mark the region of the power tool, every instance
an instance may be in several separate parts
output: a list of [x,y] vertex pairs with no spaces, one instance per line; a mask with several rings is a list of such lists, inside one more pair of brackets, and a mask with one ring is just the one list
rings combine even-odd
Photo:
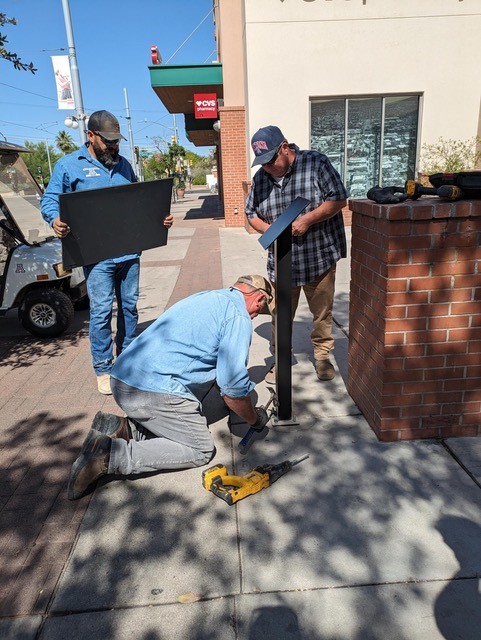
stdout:
[[426,187],[419,183],[413,180],[406,180],[404,191],[411,200],[416,200],[423,195],[431,195],[446,199],[453,201],[458,200],[464,197],[464,191],[459,187],[452,184],[442,184],[437,187]]
[[204,471],[202,475],[202,482],[205,489],[210,491],[230,505],[250,495],[254,494],[271,485],[280,477],[288,472],[296,465],[308,458],[307,454],[299,459],[291,461],[287,460],[277,464],[268,464],[257,467],[250,471],[244,476],[228,475],[226,466],[222,465],[216,465]]
[[463,192],[465,198],[481,198],[481,171],[464,171],[466,172],[448,173],[439,173],[428,176],[430,183],[435,187],[440,187],[446,185],[454,185],[460,188]]
[[420,183],[413,180],[406,180],[404,187],[396,186],[390,186],[384,187],[376,186],[370,189],[367,193],[367,197],[379,204],[395,204],[403,202],[407,199],[417,200],[421,195],[430,195],[453,201],[462,199],[477,198],[481,198],[481,171],[465,171],[467,172],[449,173],[439,173],[428,176],[430,183],[434,186],[428,187],[424,186]]

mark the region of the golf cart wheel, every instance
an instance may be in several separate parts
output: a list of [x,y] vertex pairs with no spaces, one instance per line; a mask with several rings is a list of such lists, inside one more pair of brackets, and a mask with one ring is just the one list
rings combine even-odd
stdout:
[[63,333],[71,323],[74,315],[74,308],[71,299],[61,291],[57,289],[38,289],[30,292],[26,295],[19,310],[19,318],[24,328],[35,336],[43,338],[56,337]]

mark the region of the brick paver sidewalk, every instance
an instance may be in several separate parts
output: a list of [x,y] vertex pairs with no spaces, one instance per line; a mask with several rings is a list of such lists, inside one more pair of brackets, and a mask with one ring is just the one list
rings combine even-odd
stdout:
[[[89,497],[71,503],[66,497],[66,485],[71,466],[88,431],[93,417],[98,410],[121,413],[113,398],[99,395],[91,367],[88,336],[88,312],[77,312],[73,329],[65,335],[52,341],[43,342],[25,334],[18,324],[18,335],[2,338],[2,325],[0,320],[0,617],[8,617],[46,613],[56,585],[76,538],[79,526],[89,503]],[[195,291],[222,287],[218,228],[224,224],[218,213],[218,198],[198,191],[173,205],[176,235],[185,229],[190,242],[184,259],[174,262],[180,266],[180,272],[167,306]],[[162,287],[162,270],[173,261],[151,260],[147,251],[142,258],[141,269],[158,269],[158,283]]]

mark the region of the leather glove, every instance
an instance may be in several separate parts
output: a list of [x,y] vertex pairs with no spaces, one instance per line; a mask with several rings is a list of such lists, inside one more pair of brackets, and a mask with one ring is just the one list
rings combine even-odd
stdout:
[[404,191],[404,188],[394,186],[381,188],[377,185],[369,190],[367,193],[367,198],[372,200],[379,204],[393,204],[403,202],[409,197]]
[[269,420],[269,416],[266,410],[263,406],[258,406],[260,407],[255,407],[255,411],[257,415],[257,419],[255,423],[250,427],[258,432],[262,431],[267,424]]

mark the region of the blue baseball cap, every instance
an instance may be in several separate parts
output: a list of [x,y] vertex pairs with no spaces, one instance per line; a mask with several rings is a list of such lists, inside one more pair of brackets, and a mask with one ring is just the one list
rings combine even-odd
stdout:
[[251,140],[251,146],[253,151],[256,156],[251,166],[262,165],[270,162],[274,157],[279,147],[286,139],[281,131],[277,126],[269,125],[258,130],[253,136]]

